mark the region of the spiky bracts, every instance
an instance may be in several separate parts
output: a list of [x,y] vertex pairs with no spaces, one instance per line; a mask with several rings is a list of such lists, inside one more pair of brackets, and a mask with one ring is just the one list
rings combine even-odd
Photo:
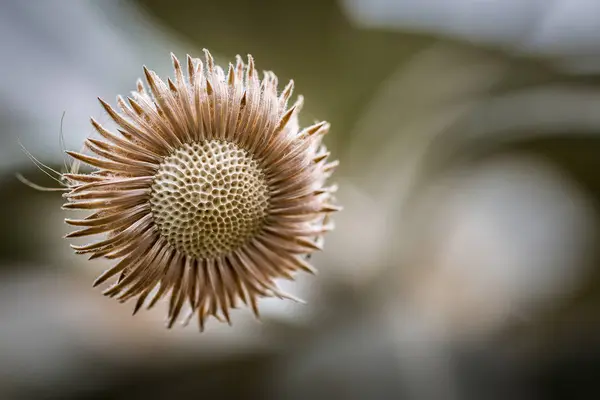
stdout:
[[322,248],[323,234],[334,228],[328,216],[339,208],[332,203],[335,186],[326,186],[326,181],[338,162],[328,162],[329,153],[321,141],[330,124],[322,122],[300,130],[297,118],[303,103],[301,97],[290,107],[286,106],[294,88],[291,81],[278,96],[276,75],[268,71],[260,81],[251,56],[246,67],[239,56],[235,66],[230,64],[227,73],[215,64],[209,52],[205,50],[205,63],[187,56],[187,79],[177,58],[172,56],[176,79],[163,82],[153,71],[143,68],[150,91],[138,80],[137,89],[127,100],[117,97],[118,111],[100,99],[101,104],[118,126],[117,132],[111,132],[92,118],[92,124],[103,140],[88,138],[85,145],[91,154],[67,152],[74,158],[93,167],[92,173],[64,173],[69,186],[65,208],[91,210],[92,214],[83,219],[66,219],[67,223],[81,228],[66,236],[77,237],[104,233],[106,238],[84,245],[72,246],[77,253],[117,260],[115,265],[103,273],[93,284],[98,285],[114,277],[117,281],[103,293],[123,302],[137,297],[134,313],[145,304],[150,308],[163,297],[169,296],[168,327],[172,326],[179,317],[186,301],[190,311],[185,323],[196,313],[202,330],[208,315],[230,322],[229,311],[241,302],[249,305],[258,317],[257,299],[261,297],[295,298],[278,289],[275,279],[292,279],[297,271],[315,272],[304,256]]

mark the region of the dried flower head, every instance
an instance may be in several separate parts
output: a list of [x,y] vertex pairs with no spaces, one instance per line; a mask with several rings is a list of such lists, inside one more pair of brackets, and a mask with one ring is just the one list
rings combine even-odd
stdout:
[[287,103],[294,87],[291,81],[278,96],[276,75],[266,71],[261,82],[250,55],[246,67],[238,55],[236,66],[230,64],[228,72],[215,65],[212,56],[205,49],[205,63],[187,56],[187,79],[178,60],[172,55],[176,80],[164,82],[153,72],[143,68],[150,91],[138,80],[137,89],[127,101],[118,96],[119,112],[101,99],[101,104],[118,126],[117,132],[111,132],[92,118],[92,125],[104,140],[88,138],[85,147],[94,154],[67,152],[73,158],[94,168],[91,173],[78,173],[77,169],[63,175],[68,187],[64,209],[94,210],[85,219],[66,219],[66,223],[83,228],[66,235],[71,238],[106,233],[105,239],[73,247],[78,254],[90,253],[92,258],[103,257],[119,261],[95,281],[94,286],[116,276],[116,282],[104,293],[121,301],[137,298],[134,313],[147,302],[148,309],[165,296],[169,296],[168,327],[177,320],[186,301],[191,311],[184,324],[196,313],[201,329],[209,315],[230,322],[229,311],[241,302],[249,304],[258,317],[257,298],[262,297],[295,298],[279,290],[274,280],[280,278],[292,279],[297,270],[314,271],[305,256],[322,248],[323,234],[333,228],[328,216],[339,208],[333,204],[334,186],[324,186],[337,162],[328,162],[329,153],[321,142],[330,125],[323,121],[300,131],[298,121],[302,98],[288,108]]

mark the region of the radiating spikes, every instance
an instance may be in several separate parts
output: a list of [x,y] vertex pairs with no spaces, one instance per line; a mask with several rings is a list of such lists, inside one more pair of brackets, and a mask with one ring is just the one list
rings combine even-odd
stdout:
[[[78,160],[86,163],[90,165],[96,166],[100,168],[104,168],[106,166],[115,167],[116,163],[111,163],[105,160],[75,152],[66,150],[65,153],[70,156]],[[123,167],[120,164],[119,167]]]
[[228,297],[228,289],[227,285],[224,281],[222,273],[222,260],[217,258],[214,263],[214,267],[216,282],[215,282],[218,286],[217,290],[220,306],[221,311],[226,321],[231,324],[230,316],[228,311],[230,307],[230,303]]
[[297,237],[295,241],[299,244],[310,249],[314,251],[319,251],[323,250],[321,246],[316,242],[310,239],[303,237]]
[[147,95],[143,82],[141,79],[138,79],[136,83],[137,92],[142,95]]
[[294,81],[292,80],[291,79],[282,92],[279,99],[280,104],[280,108],[284,109],[285,108],[287,103],[293,92],[294,86]]
[[112,134],[111,132],[107,130],[98,122],[92,117],[90,117],[90,121],[95,130],[100,134],[107,139],[112,141],[113,136],[115,139],[117,135]]
[[170,56],[175,70],[180,69],[180,65],[179,61],[176,56],[172,51],[170,54]]
[[298,256],[292,256],[290,259],[297,267],[309,273],[314,275],[317,274],[317,270],[309,263],[305,260]]
[[298,95],[297,99],[293,106],[294,107],[296,108],[296,113],[300,113],[301,109],[302,110],[304,103],[304,98],[302,95]]
[[119,273],[128,266],[128,263],[124,260],[122,261],[106,271],[97,278],[94,282],[92,286],[95,287],[103,283],[110,278]]
[[153,181],[153,176],[139,176],[135,177],[126,177],[107,179],[85,183],[73,188],[67,197],[80,192],[93,189],[96,190],[101,188],[115,190],[126,190],[144,188],[149,187]]
[[135,189],[127,192],[118,197],[110,198],[105,198],[90,200],[77,200],[63,204],[63,209],[97,209],[101,208],[106,209],[120,207],[129,205],[133,206],[147,201],[147,196],[150,189]]
[[194,82],[196,73],[195,72],[195,67],[194,62],[192,57],[188,54],[187,56],[186,54],[188,79],[191,86],[193,87]]
[[196,301],[196,292],[198,276],[198,263],[196,259],[192,260],[190,271],[189,269],[188,274],[189,278],[187,281],[187,287],[186,289],[190,306],[193,308]]
[[150,247],[153,243],[148,243],[144,244],[142,241],[142,246],[137,247],[134,251],[124,258],[118,263],[113,267],[107,270],[96,279],[93,284],[93,288],[101,284],[107,280],[121,272],[137,261],[140,255]]
[[181,132],[186,130],[186,125],[183,123],[181,113],[177,110],[174,98],[169,91],[167,84],[161,80],[155,72],[150,70],[144,66],[144,73],[147,81],[154,96],[155,101],[154,106],[155,111],[159,117],[153,117],[154,123],[160,128],[156,135],[156,139],[164,141],[163,146],[170,150],[170,144],[176,147],[183,145]]
[[311,136],[322,130],[327,130],[329,125],[326,121],[322,121],[308,127],[304,129],[299,133],[299,137]]
[[184,77],[182,68],[180,63],[176,56],[172,53],[171,52],[171,56],[175,73],[175,75],[176,81],[178,85],[183,85],[184,83]]
[[[270,70],[257,70],[254,58],[249,54],[246,62],[239,56],[223,70],[206,49],[202,60],[186,55],[185,61],[170,53],[174,72],[163,80],[153,71],[143,66],[145,83],[139,80],[129,98],[118,97],[114,108],[100,98],[101,105],[117,126],[109,130],[92,118],[91,123],[101,138],[89,138],[81,152],[66,152],[76,160],[71,171],[60,176],[68,190],[63,196],[66,200],[63,209],[90,210],[85,217],[64,219],[66,223],[76,228],[65,237],[80,237],[99,234],[105,235],[85,245],[72,246],[76,253],[111,260],[115,264],[100,275],[93,285],[112,281],[105,294],[121,302],[134,301],[134,315],[143,307],[150,308],[163,299],[167,309],[166,325],[170,328],[179,320],[186,324],[194,315],[202,331],[210,318],[231,324],[234,309],[243,303],[260,319],[259,298],[272,297],[304,303],[300,299],[281,290],[276,283],[280,279],[294,279],[297,272],[317,273],[305,256],[323,248],[323,235],[334,228],[329,216],[340,209],[334,196],[336,185],[326,186],[326,179],[337,165],[321,141],[330,128],[324,120],[301,130],[298,119],[304,98],[298,95],[295,104],[288,107],[295,86],[291,79],[279,93],[277,76]],[[263,214],[239,247],[206,255],[186,248],[188,240],[174,242],[156,204],[165,197],[157,196],[159,170],[170,178],[192,161],[205,163],[208,157],[193,157],[173,166],[166,158],[190,145],[202,144],[213,139],[233,144],[254,159],[267,188],[267,205]],[[92,173],[77,173],[81,162],[92,167]],[[196,184],[193,174],[183,174],[184,182]],[[195,205],[195,197],[186,192],[185,199]],[[219,184],[218,192],[229,185],[228,179]],[[187,219],[191,213],[187,202],[183,209]],[[179,186],[167,184],[169,192],[179,190]],[[247,170],[242,168],[235,173],[244,174]]]
[[207,66],[207,68],[208,72],[213,73],[214,71],[214,60],[211,54],[208,49],[203,49]]
[[196,271],[196,275],[198,286],[197,293],[197,297],[195,297],[192,308],[196,313],[198,317],[198,324],[201,331],[203,331],[207,310],[207,302],[208,298],[211,294],[208,285],[206,277],[206,266],[204,260],[198,260],[196,265],[197,267]]
[[278,260],[276,261],[272,261],[274,264],[279,265],[293,272],[299,269],[306,271],[312,274],[316,272],[312,266],[301,258],[302,256],[298,254],[292,254],[288,250],[278,246],[270,246],[269,245],[261,242],[269,242],[265,237],[261,240],[257,240],[253,243],[259,251],[265,254],[272,260]]
[[[173,257],[173,252],[169,246],[161,244],[161,247],[154,259],[143,260],[138,267],[134,268],[133,273],[135,273],[135,269],[139,267],[139,272],[138,276],[131,280],[128,287],[120,290],[116,295],[117,299],[123,302],[141,294],[148,287],[154,287],[158,284],[160,277],[164,275],[165,266],[170,265],[170,261]],[[154,265],[156,268],[150,268],[150,265]]]
[[122,282],[126,276],[127,270],[127,269],[122,272],[121,273],[117,279],[116,284],[117,282],[117,284]]
[[[133,115],[132,111],[134,111],[124,99],[123,96],[119,95],[116,98],[116,100],[117,104],[122,111],[123,112],[127,115]],[[135,113],[139,116],[138,112]],[[140,110],[138,110],[142,112],[144,111]]]
[[207,94],[210,96],[213,94],[214,90],[211,84],[209,78],[208,80],[208,76],[206,76],[205,81]]
[[330,153],[331,152],[326,152],[318,154],[312,159],[314,163],[319,163],[319,162],[324,160],[329,157]]
[[135,306],[133,310],[132,315],[134,315],[140,310],[143,305],[145,301],[145,300],[150,293],[152,289],[152,287],[150,287],[144,291],[138,298],[136,302]]
[[125,256],[135,250],[140,244],[150,240],[156,236],[156,231],[152,229],[148,229],[138,235],[138,241],[131,241],[127,242],[124,238],[120,243],[116,243],[101,250],[96,250],[93,254],[94,256],[98,254],[104,256],[108,259],[114,259],[121,258]]
[[325,165],[323,169],[326,172],[333,171],[339,164],[339,160],[335,160]]
[[218,79],[215,79],[219,82],[224,82],[225,80],[225,73],[222,67],[218,66],[214,66],[214,76]]
[[256,72],[255,69],[254,58],[251,56],[253,55],[248,54],[247,58],[248,58],[247,77],[248,81],[255,77]]
[[182,307],[184,303],[184,296],[180,291],[176,298],[177,300],[175,304],[173,314],[169,319],[167,326],[168,329],[171,329],[179,316]]
[[261,237],[264,241],[266,247],[273,248],[278,248],[290,252],[294,254],[300,254],[311,253],[317,250],[321,250],[323,249],[311,240],[306,238],[301,238],[301,237],[290,240],[290,238],[284,238],[271,234],[266,234]]
[[205,260],[206,264],[206,276],[212,295],[209,299],[210,303],[209,311],[211,315],[217,317],[219,308],[219,303],[222,297],[221,288],[217,286],[220,282],[217,281],[216,273],[215,268],[215,259],[210,258]]
[[250,301],[254,294],[266,293],[264,291],[272,286],[266,271],[255,267],[253,261],[241,250],[234,252],[235,261],[232,262],[232,266],[243,282],[243,284],[249,292],[248,299]]
[[63,177],[71,181],[86,182],[86,183],[103,181],[105,178],[98,176],[82,174],[68,173],[64,173]]
[[[143,171],[153,173],[157,166],[147,163],[139,161],[136,162],[132,161],[128,164],[123,163],[91,156],[71,151],[66,151],[66,154],[78,160],[90,165],[110,171],[114,171],[127,173],[133,171]],[[116,159],[116,155],[112,157]]]
[[269,71],[263,71],[263,78],[261,82],[261,89],[263,92],[267,92],[270,85],[271,75],[270,77]]
[[274,72],[273,71],[269,71],[269,73],[271,77],[271,85],[275,96],[278,85],[278,79]]
[[187,315],[182,319],[181,324],[182,327],[187,327],[194,316],[195,315],[195,311],[194,309],[190,309],[187,311]]
[[143,208],[138,208],[137,211],[128,213],[113,215],[107,217],[96,219],[96,221],[103,220],[102,222],[94,223],[86,228],[71,232],[64,237],[67,238],[81,237],[115,230],[131,224],[143,216],[147,211]]
[[[204,75],[204,65],[202,61],[202,60],[196,58],[194,61],[196,65],[195,69],[196,73],[196,76],[200,75]],[[199,81],[198,78],[196,81],[200,82]]]
[[100,98],[98,98],[98,99],[102,106],[112,119],[119,125],[125,128],[126,129],[131,128],[135,129],[132,124],[117,113],[107,102]]
[[[68,238],[87,236],[95,234],[104,232],[109,230],[113,230],[115,228],[105,225],[111,222],[118,221],[118,225],[115,227],[119,227],[126,223],[131,219],[136,217],[131,216],[127,219],[123,219],[119,214],[108,216],[112,218],[106,220],[106,222],[89,225],[87,225],[87,228],[70,232],[63,237]],[[69,220],[65,222],[72,224]]]
[[276,277],[289,280],[293,280],[294,278],[290,270],[286,268],[281,262],[280,256],[273,257],[273,252],[270,252],[261,246],[259,242],[255,241],[252,244],[252,248],[248,250],[248,255],[256,267],[259,266],[262,271],[264,268],[265,282],[261,284],[269,291],[274,291],[276,286],[273,280]]
[[103,98],[97,97],[98,101],[100,102],[102,106],[108,114],[112,117],[114,115],[112,114],[117,115],[116,111],[112,108],[112,106],[102,99]]
[[235,82],[235,76],[234,67],[232,63],[230,63],[229,66],[227,77],[227,82],[229,86],[234,86]]
[[278,125],[276,129],[276,132],[280,132],[285,127],[296,110],[296,106],[292,106],[280,119],[278,123]]
[[[142,141],[149,145],[158,145],[162,144],[158,137],[149,136],[149,134],[140,129],[137,125],[120,115],[106,102],[99,98],[99,100],[104,108],[113,120],[124,129],[119,129],[119,132],[131,142],[138,140]],[[127,107],[121,96],[117,96],[117,101],[121,107],[123,107],[124,112],[127,113]]]
[[158,301],[162,299],[168,290],[172,288],[176,279],[176,273],[179,269],[177,264],[171,264],[171,268],[169,268],[165,276],[159,285],[158,291],[154,295],[147,305],[147,309],[150,309],[154,307]]
[[149,213],[143,217],[132,225],[123,231],[109,238],[84,245],[71,245],[72,248],[77,251],[93,251],[108,246],[113,245],[129,235],[135,236],[135,233],[140,233],[146,230],[149,223],[152,217]]
[[203,302],[197,309],[198,320],[198,324],[200,332],[204,332],[205,328],[205,320],[207,312],[205,309],[206,306]]
[[183,263],[178,258],[171,266],[175,272],[174,282],[172,287],[168,310],[169,321],[167,327],[171,328],[178,317],[185,298],[184,291],[182,291],[183,281],[187,272],[188,263],[187,258]]
[[[184,281],[189,273],[188,268],[190,259],[182,254],[175,253],[168,266],[167,273],[169,276],[168,280],[164,281],[165,285],[163,289],[170,290],[171,293],[168,304],[168,317],[169,321],[167,326],[171,328],[178,316],[185,298],[185,288]],[[160,297],[158,293],[149,307],[151,307]]]
[[277,205],[272,205],[270,209],[270,215],[275,216],[283,214],[293,214],[300,215],[305,214],[318,213],[320,209],[321,205],[316,202],[312,202],[304,201],[306,202],[285,203]]
[[[271,185],[276,185],[277,189],[273,190],[272,193],[288,193],[292,190],[299,190],[307,187],[310,181],[313,181],[316,171],[313,164],[308,160],[301,158],[304,154],[302,149],[295,149],[276,160],[271,162],[270,169],[266,171],[267,179]],[[295,164],[294,169],[285,170],[285,164]]]
[[203,74],[202,65],[200,61],[196,66],[196,71],[193,86],[193,108],[196,118],[196,139],[204,140],[208,133],[204,131],[204,127],[206,122],[204,121],[205,117],[203,114],[204,105],[202,99],[203,98],[201,85],[203,81]]
[[89,139],[86,139],[86,146],[91,149],[91,148],[95,147],[106,151],[110,149],[111,147],[109,143],[103,142],[103,141],[91,138],[87,138]]
[[328,133],[330,128],[330,124],[327,122],[325,122],[321,128],[315,132],[314,133],[315,136],[322,136]]
[[[139,155],[136,151],[118,151],[114,149],[114,147],[107,143],[90,138],[86,140],[87,147],[95,154],[108,160],[125,165],[132,169],[142,168],[151,173],[159,166],[156,162],[151,159],[148,161],[147,157],[143,155]],[[135,154],[135,158],[131,156]]]
[[320,210],[322,212],[326,212],[328,213],[333,212],[337,212],[342,210],[343,208],[340,206],[338,206],[330,204],[326,204],[322,206]]
[[313,192],[315,195],[319,195],[327,193],[334,193],[337,191],[338,187],[337,185],[332,185],[328,187],[322,187],[318,189]]
[[169,88],[173,93],[175,93],[177,92],[177,88],[175,84],[171,79],[172,78],[168,78],[167,81]]
[[313,236],[321,235],[331,230],[329,225],[313,225],[298,227],[299,226],[287,227],[282,224],[272,226],[268,225],[263,228],[264,230],[272,233],[277,235],[291,237],[302,237]]
[[232,274],[232,270],[229,264],[229,260],[225,257],[221,257],[219,266],[219,270],[222,281],[226,289],[226,293],[228,301],[228,304],[231,309],[237,309],[238,298],[240,291],[240,287]]
[[142,116],[145,113],[143,109],[136,100],[130,97],[127,97],[127,100],[129,104],[134,111],[138,116]]
[[[152,90],[152,86],[155,85],[154,77],[150,70],[144,65],[142,68],[146,79]],[[158,93],[154,93],[155,95]]]
[[240,260],[239,255],[229,255],[225,256],[225,263],[230,270],[232,274],[232,278],[235,286],[237,290],[237,294],[240,299],[244,304],[248,304],[248,298],[245,287],[248,284],[245,273],[243,271],[243,267],[239,261]]
[[135,259],[128,269],[126,274],[123,279],[118,281],[113,285],[103,292],[103,294],[110,297],[114,297],[137,279],[140,278],[140,274],[144,273],[144,269],[147,269],[157,257],[164,248],[164,245],[159,238],[150,248],[150,250],[144,252],[142,256]]
[[254,296],[250,296],[250,298],[251,308],[256,319],[260,320],[260,314],[256,297]]
[[241,82],[243,78],[244,66],[244,64],[241,56],[240,55],[236,55],[236,62],[235,71],[237,78],[237,80]]
[[144,74],[156,101],[159,103],[157,108],[162,109],[163,105],[161,102],[163,101],[162,97],[163,97],[162,89],[165,88],[165,84],[162,80],[154,71],[150,70],[144,66],[143,68]]
[[306,304],[306,301],[302,300],[302,299],[283,291],[279,290],[274,290],[273,293],[277,298],[282,299],[287,299],[295,302],[299,304]]

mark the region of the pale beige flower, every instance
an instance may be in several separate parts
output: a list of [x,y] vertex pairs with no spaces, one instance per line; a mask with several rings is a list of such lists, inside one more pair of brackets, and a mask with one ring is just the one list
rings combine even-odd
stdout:
[[215,64],[209,52],[205,51],[205,63],[187,56],[187,78],[178,60],[172,55],[176,79],[163,82],[153,71],[143,68],[150,91],[138,80],[137,90],[127,100],[117,97],[118,111],[102,100],[101,104],[118,126],[118,132],[110,132],[92,118],[92,124],[104,140],[88,138],[85,147],[95,155],[67,152],[76,159],[95,168],[91,173],[79,173],[75,170],[63,175],[68,185],[65,209],[95,210],[84,219],[67,219],[66,223],[83,228],[66,235],[71,238],[106,233],[106,238],[84,245],[72,246],[77,253],[90,253],[92,257],[120,260],[96,280],[94,286],[114,277],[118,279],[104,293],[121,301],[137,298],[134,313],[147,302],[148,309],[165,296],[169,296],[168,327],[177,320],[186,301],[191,311],[184,324],[196,313],[202,330],[207,316],[230,322],[230,310],[242,302],[250,305],[258,317],[257,298],[265,297],[295,298],[279,290],[274,280],[281,278],[292,279],[298,270],[315,272],[305,256],[322,248],[323,234],[333,228],[328,216],[339,208],[332,203],[335,186],[326,186],[326,180],[338,163],[328,161],[329,153],[321,142],[330,125],[323,121],[300,131],[298,121],[302,98],[288,108],[287,103],[294,87],[291,81],[278,96],[276,75],[266,71],[261,82],[250,55],[246,67],[239,56],[227,73]]

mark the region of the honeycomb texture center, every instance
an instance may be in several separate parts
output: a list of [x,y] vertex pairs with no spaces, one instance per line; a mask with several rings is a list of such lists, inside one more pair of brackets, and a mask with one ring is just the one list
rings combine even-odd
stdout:
[[212,140],[186,144],[164,159],[155,176],[151,190],[150,202],[154,221],[162,234],[173,247],[185,254],[200,259],[214,258],[239,248],[261,229],[267,210],[269,199],[268,187],[261,169],[256,161],[244,150],[230,142]]

